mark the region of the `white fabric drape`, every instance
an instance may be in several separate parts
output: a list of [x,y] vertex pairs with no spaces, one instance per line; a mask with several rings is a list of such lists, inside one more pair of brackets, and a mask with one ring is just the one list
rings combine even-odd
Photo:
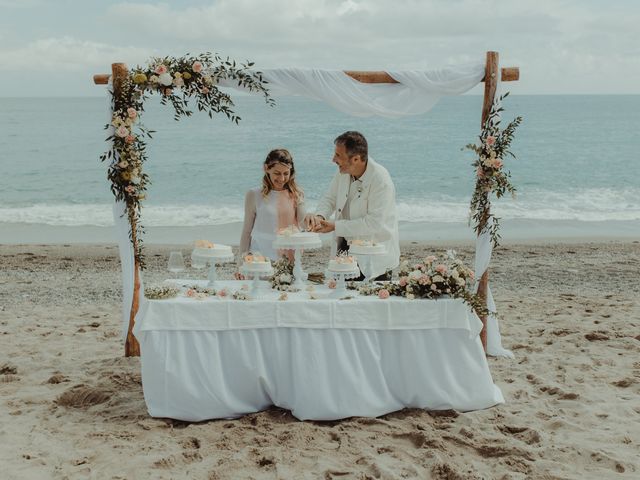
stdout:
[[[514,354],[509,350],[502,347],[500,334],[498,320],[495,314],[496,310],[496,306],[489,285],[487,285],[486,299],[487,303],[487,307],[490,313],[487,319],[487,354],[493,356],[498,356],[514,358]],[[494,219],[490,216],[487,227],[483,233],[476,238],[475,271],[475,276],[476,280],[475,291],[477,293],[481,277],[488,268],[490,263],[493,247],[489,231]]]
[[[267,86],[273,96],[296,95],[308,97],[328,104],[339,111],[355,116],[373,116],[398,117],[425,113],[431,109],[443,95],[458,95],[466,92],[482,81],[484,74],[484,62],[426,71],[387,71],[399,84],[370,84],[362,83],[348,76],[342,71],[291,68],[267,70],[263,71],[263,78],[269,82]],[[221,80],[219,86],[244,89],[231,80]]]

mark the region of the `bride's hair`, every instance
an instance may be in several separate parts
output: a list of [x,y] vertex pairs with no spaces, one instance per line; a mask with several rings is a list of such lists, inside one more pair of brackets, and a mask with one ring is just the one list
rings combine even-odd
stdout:
[[[303,191],[297,184],[295,178],[295,168],[292,156],[288,150],[284,149],[275,149],[270,151],[265,160],[264,165],[268,169],[278,163],[286,166],[290,168],[290,175],[289,179],[285,185],[285,189],[289,192],[297,205],[303,198]],[[262,194],[265,198],[273,189],[273,185],[267,172],[264,173],[262,184]]]

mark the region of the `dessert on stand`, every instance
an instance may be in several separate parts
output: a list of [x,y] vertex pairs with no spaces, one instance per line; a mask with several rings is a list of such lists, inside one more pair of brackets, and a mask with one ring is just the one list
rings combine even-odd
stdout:
[[249,292],[249,296],[254,299],[261,297],[261,289],[260,278],[272,276],[274,272],[270,259],[258,253],[250,253],[244,256],[243,263],[239,271],[248,278],[253,278],[251,289]]
[[360,264],[360,268],[365,278],[366,283],[372,283],[372,272],[373,268],[372,261],[372,256],[385,254],[387,253],[386,246],[383,244],[377,243],[371,240],[354,239],[350,243],[349,252],[355,256]]
[[276,239],[273,244],[274,248],[280,250],[294,250],[294,267],[293,271],[294,279],[292,286],[299,289],[302,289],[307,278],[307,274],[303,271],[301,259],[303,250],[309,250],[321,248],[322,244],[319,234],[315,232],[310,232],[302,231],[294,225],[280,229],[277,233]]
[[347,296],[348,292],[346,288],[346,280],[353,279],[360,276],[360,270],[357,259],[344,253],[340,253],[329,261],[326,273],[327,278],[332,278],[336,280],[336,290],[330,294],[328,298],[341,298]]
[[194,243],[194,248],[192,252],[192,263],[196,258],[200,262],[204,261],[210,263],[210,269],[208,275],[208,282],[207,286],[213,288],[217,280],[217,276],[216,263],[227,263],[233,261],[234,257],[231,246],[220,244],[215,244],[206,240],[196,240]]

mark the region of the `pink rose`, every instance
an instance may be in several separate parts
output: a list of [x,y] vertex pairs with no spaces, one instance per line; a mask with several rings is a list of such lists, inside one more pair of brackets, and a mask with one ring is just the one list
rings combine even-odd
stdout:
[[154,70],[156,74],[160,75],[166,73],[168,71],[166,66],[162,64],[156,66],[155,70]]
[[136,119],[138,114],[136,110],[134,108],[130,107],[127,110],[128,117],[132,119]]
[[226,289],[222,289],[217,292],[217,295],[220,297],[225,297],[229,294],[228,293]]
[[447,272],[448,270],[447,266],[442,264],[440,264],[435,267],[435,270],[439,273],[443,274]]
[[503,165],[503,163],[501,159],[497,158],[493,160],[493,167],[497,169],[501,168]]
[[423,270],[425,269],[425,265],[421,264],[417,264],[415,267],[416,270]]
[[135,136],[131,135],[129,135],[125,137],[125,142],[131,144],[129,143],[133,143],[135,140]]
[[123,138],[127,137],[130,133],[127,127],[123,126],[121,126],[117,128],[115,133],[118,137]]
[[192,66],[192,70],[197,73],[201,72],[203,67],[202,63],[198,61],[195,61]]
[[186,296],[189,297],[194,297],[196,293],[196,291],[192,289],[188,289],[185,293]]
[[136,193],[135,192],[135,187],[132,185],[128,185],[130,186],[125,187],[125,191],[130,194]]
[[401,287],[405,287],[407,284],[407,277],[400,277],[399,282],[399,284]]
[[427,275],[422,275],[419,279],[420,286],[421,285],[427,285],[431,284],[431,278]]
[[385,299],[389,298],[390,294],[388,290],[384,289],[381,289],[378,293],[378,297],[381,299]]
[[332,279],[328,281],[327,285],[329,289],[335,289],[337,285],[337,283],[335,279]]
[[496,140],[495,137],[491,136],[488,136],[486,139],[486,143],[489,147],[490,146],[494,145]]
[[477,169],[477,177],[480,178],[484,178],[485,174],[484,175],[484,171],[481,166],[478,166]]

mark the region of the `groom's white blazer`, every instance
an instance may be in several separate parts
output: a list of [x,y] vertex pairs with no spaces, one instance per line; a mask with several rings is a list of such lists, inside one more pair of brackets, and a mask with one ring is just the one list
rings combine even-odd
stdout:
[[[349,219],[344,219],[342,215],[349,196],[349,189],[351,182],[351,175],[338,173],[334,176],[327,192],[320,201],[316,213],[328,220],[334,212],[335,227],[334,238],[343,237],[348,241],[354,239],[371,239],[386,246],[388,252],[384,255],[375,255],[371,257],[373,266],[372,277],[376,277],[398,266],[400,253],[394,184],[387,170],[381,165],[369,158],[365,172],[360,178],[362,182],[361,189],[351,200],[349,206]],[[336,251],[335,243],[332,249],[332,256]]]

